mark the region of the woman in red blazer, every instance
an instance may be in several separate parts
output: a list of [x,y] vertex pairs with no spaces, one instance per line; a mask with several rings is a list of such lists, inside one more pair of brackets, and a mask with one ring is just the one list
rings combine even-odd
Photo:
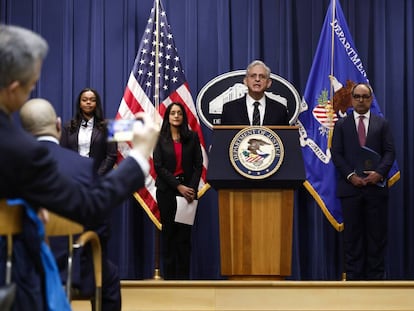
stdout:
[[177,207],[176,196],[182,196],[190,203],[197,198],[197,193],[203,162],[199,139],[197,134],[189,129],[187,115],[182,104],[174,102],[169,105],[165,112],[159,139],[153,154],[154,167],[157,174],[156,183],[156,196],[161,217],[162,228],[161,237],[163,272],[164,279],[189,279],[191,248],[191,226],[186,224],[178,223],[174,221]]

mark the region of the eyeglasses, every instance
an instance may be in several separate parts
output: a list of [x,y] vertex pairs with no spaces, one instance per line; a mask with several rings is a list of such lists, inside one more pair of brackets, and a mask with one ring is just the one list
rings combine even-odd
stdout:
[[363,100],[368,99],[372,96],[371,95],[363,94],[365,95],[355,94],[353,95],[352,95],[354,99],[358,100],[363,99]]
[[266,75],[262,74],[250,74],[247,76],[251,79],[257,80],[255,79],[261,80],[265,80],[269,78]]

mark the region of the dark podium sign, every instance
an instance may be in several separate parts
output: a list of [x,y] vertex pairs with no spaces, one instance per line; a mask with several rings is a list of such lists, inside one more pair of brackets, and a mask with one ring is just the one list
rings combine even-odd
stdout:
[[262,179],[252,178],[240,172],[234,165],[232,157],[235,156],[232,147],[237,136],[243,129],[250,128],[245,126],[214,126],[212,145],[209,154],[209,166],[207,174],[207,180],[216,190],[221,189],[247,189],[256,188],[266,189],[270,188],[287,189],[295,189],[301,186],[305,179],[305,173],[302,152],[300,148],[298,128],[294,126],[274,126],[264,127],[264,129],[269,129],[275,133],[280,138],[281,144],[280,148],[283,154],[279,154],[282,158],[281,162],[271,175]]

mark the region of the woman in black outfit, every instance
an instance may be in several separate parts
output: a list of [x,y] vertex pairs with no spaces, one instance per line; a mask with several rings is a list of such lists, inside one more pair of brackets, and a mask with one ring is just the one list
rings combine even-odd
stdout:
[[107,130],[102,108],[101,98],[96,90],[89,88],[85,88],[79,94],[75,104],[75,114],[73,118],[65,124],[62,130],[62,135],[60,143],[63,147],[74,150],[83,156],[92,158],[94,159],[96,168],[99,175],[104,175],[113,168],[117,158],[117,144],[113,142],[108,143],[107,138]]
[[174,101],[167,108],[165,112],[158,142],[153,153],[153,159],[155,170],[157,174],[156,183],[156,196],[161,217],[162,228],[161,235],[163,274],[164,279],[189,279],[191,248],[191,232],[192,228],[190,225],[174,222],[175,215],[177,207],[176,196],[183,196],[190,203],[197,198],[197,191],[202,171],[203,158],[197,133],[190,130],[188,126],[188,119],[183,105]]

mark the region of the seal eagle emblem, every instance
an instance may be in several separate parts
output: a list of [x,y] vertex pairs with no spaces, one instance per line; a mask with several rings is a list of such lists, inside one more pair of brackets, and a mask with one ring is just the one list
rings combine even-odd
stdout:
[[229,155],[231,164],[238,173],[250,179],[264,179],[274,174],[279,168],[283,161],[284,153],[284,148],[280,137],[273,131],[265,127],[256,126],[258,127],[249,127],[238,132],[234,137],[229,146]]

